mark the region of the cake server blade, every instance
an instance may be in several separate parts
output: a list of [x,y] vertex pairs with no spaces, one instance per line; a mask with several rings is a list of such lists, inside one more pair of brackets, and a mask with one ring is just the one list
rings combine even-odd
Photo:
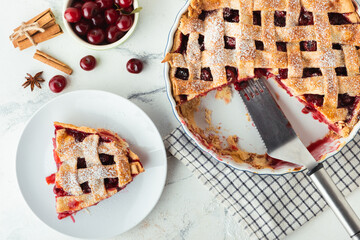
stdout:
[[261,77],[258,81],[251,80],[246,82],[240,83],[240,90],[238,90],[257,129],[267,149],[267,153],[274,158],[304,166],[309,170],[307,174],[312,180],[328,204],[334,212],[353,240],[360,240],[360,220],[325,170],[322,164],[318,164],[311,154],[297,136],[294,130],[280,108],[275,101],[265,83],[265,79]]
[[318,164],[297,136],[291,125],[273,98],[263,79],[255,80],[257,81],[252,80],[242,83],[247,86],[242,88],[239,92],[256,127],[267,149],[267,152],[271,157],[289,162],[311,169],[315,167]]

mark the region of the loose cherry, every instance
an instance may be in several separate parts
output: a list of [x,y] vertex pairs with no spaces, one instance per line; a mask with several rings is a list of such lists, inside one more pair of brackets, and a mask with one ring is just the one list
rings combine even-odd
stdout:
[[57,93],[61,92],[66,86],[67,82],[65,77],[61,75],[55,75],[49,82],[49,87],[52,92]]
[[115,42],[121,38],[125,35],[125,33],[119,30],[116,25],[112,25],[107,28],[107,42],[111,43]]
[[131,7],[124,8],[123,11],[127,12],[125,13],[130,13],[134,10],[133,6],[129,6]]
[[133,18],[132,20],[131,16],[127,15],[120,15],[120,16],[117,21],[116,24],[119,30],[125,32],[127,31],[132,27],[133,23]]
[[95,57],[91,56],[92,55],[88,55],[84,57],[80,60],[80,66],[83,70],[88,71],[92,70],[94,69],[96,65],[96,61]]
[[115,0],[115,3],[119,5],[121,9],[122,8],[126,8],[132,5],[133,4],[133,0]]
[[98,27],[102,27],[105,23],[105,20],[103,15],[102,14],[98,14],[92,18],[91,19],[92,22],[94,26]]
[[85,36],[88,32],[90,30],[91,26],[89,22],[84,20],[81,20],[81,21],[77,23],[74,25],[74,29],[78,35],[83,36]]
[[97,3],[101,10],[109,9],[112,8],[113,4],[114,6],[114,0],[96,0],[95,2]]
[[119,17],[119,12],[116,10],[112,8],[110,9],[105,10],[105,18],[106,22],[110,25],[111,24],[115,24],[116,21]]
[[64,18],[65,18],[67,22],[74,23],[78,22],[79,20],[80,22],[81,16],[82,18],[81,12],[78,8],[74,7],[70,7],[66,9],[64,14]]
[[72,7],[77,8],[82,12],[82,3],[80,2],[75,3]]
[[82,11],[84,18],[89,19],[90,19],[96,15],[99,11],[99,7],[98,6],[95,2],[89,1],[87,2],[85,2],[82,7]]
[[131,73],[137,74],[141,72],[143,68],[143,62],[138,59],[132,58],[134,59],[130,59],[127,63],[126,66],[127,70]]
[[95,29],[91,29],[87,34],[87,38],[89,43],[97,45],[103,42],[105,38],[105,34],[103,30],[100,28],[93,28]]

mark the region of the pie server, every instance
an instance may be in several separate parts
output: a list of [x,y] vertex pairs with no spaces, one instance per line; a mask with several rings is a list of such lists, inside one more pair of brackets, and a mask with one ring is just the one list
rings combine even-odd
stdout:
[[267,87],[263,78],[255,81],[251,80],[243,83],[245,86],[239,90],[239,92],[258,131],[267,149],[268,155],[274,158],[279,159],[299,165],[305,166],[308,170],[307,174],[312,180],[327,203],[331,208],[345,228],[353,240],[360,240],[360,220],[345,198],[336,186],[325,170],[322,164],[317,162],[310,153],[297,136],[287,119],[275,101]]

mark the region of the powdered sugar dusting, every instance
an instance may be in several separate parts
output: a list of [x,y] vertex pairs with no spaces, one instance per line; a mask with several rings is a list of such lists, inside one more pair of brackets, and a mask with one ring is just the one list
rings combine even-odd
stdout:
[[210,58],[207,61],[210,66],[216,65],[220,65],[224,66],[224,39],[225,25],[223,19],[220,18],[216,15],[210,15],[205,21],[205,45],[209,53]]
[[[103,166],[99,158],[99,151],[104,152],[105,149],[109,150],[104,153],[112,153],[117,156],[128,152],[128,150],[118,149],[122,147],[127,148],[128,144],[119,144],[115,145],[114,142],[106,143],[108,142],[99,142],[100,137],[96,134],[90,134],[81,142],[76,142],[74,138],[71,136],[66,135],[64,131],[58,130],[59,134],[56,135],[57,141],[57,146],[56,150],[62,162],[63,162],[56,176],[57,181],[65,191],[73,195],[78,196],[83,194],[80,184],[85,182],[89,182],[93,196],[105,198],[107,194],[105,188],[103,179],[107,178],[126,177],[123,173],[118,173],[115,164],[111,165]],[[81,158],[85,158],[87,168],[77,169],[77,158]],[[59,144],[60,141],[63,144]]]
[[322,53],[320,59],[320,67],[329,68],[329,67],[331,68],[336,67],[336,60],[335,55],[333,50],[329,50]]

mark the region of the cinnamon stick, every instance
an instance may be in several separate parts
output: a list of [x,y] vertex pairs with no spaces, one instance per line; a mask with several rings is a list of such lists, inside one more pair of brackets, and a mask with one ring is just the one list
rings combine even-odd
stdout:
[[[44,11],[20,26],[14,29],[14,33],[10,37],[15,48],[18,47],[21,51],[31,46],[41,42],[45,41],[61,34],[63,29],[59,26],[56,22],[54,15],[50,8]],[[33,24],[37,22],[36,27],[30,26],[28,31],[25,30],[28,37],[27,38],[20,28],[29,25]],[[44,29],[44,32],[39,31],[39,27],[40,28]],[[17,34],[22,36],[18,37],[16,36]]]
[[69,66],[62,62],[43,52],[38,50],[37,49],[33,57],[33,58],[42,62],[63,72],[69,75],[71,75],[73,71]]
[[[33,35],[32,37],[33,41],[37,44],[50,39],[59,35],[63,33],[62,30],[58,24],[56,24],[44,30],[46,31],[44,32],[39,32]],[[23,50],[27,48],[32,46],[32,44],[30,40],[26,38],[26,39],[23,40],[18,42],[17,44],[20,50]]]
[[[40,28],[44,28],[45,29],[55,24],[55,18],[50,8],[39,14],[25,23],[26,24],[30,24],[36,22],[38,23]],[[13,41],[14,48],[18,46],[18,42],[23,41],[26,37],[27,36],[22,36],[18,38],[14,40]],[[28,34],[31,36],[37,33],[36,29],[31,31],[28,31]],[[14,32],[15,32],[19,30],[20,28],[20,26],[16,28],[15,27]]]

